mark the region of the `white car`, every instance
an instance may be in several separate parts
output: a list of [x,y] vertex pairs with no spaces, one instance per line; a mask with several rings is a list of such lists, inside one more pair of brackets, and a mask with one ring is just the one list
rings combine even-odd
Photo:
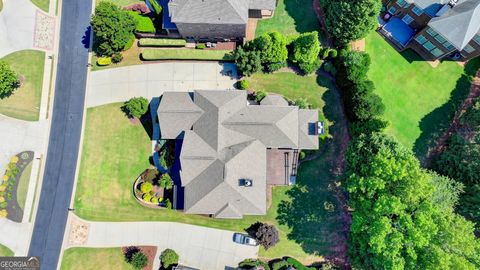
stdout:
[[233,237],[233,241],[236,243],[245,245],[256,246],[258,245],[257,241],[253,238],[245,234],[238,233],[234,233]]

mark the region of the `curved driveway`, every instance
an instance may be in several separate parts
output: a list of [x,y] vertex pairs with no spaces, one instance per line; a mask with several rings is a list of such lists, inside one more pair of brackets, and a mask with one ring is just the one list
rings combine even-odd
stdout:
[[154,63],[117,68],[113,68],[90,73],[86,102],[86,107],[92,107],[117,102],[122,102],[136,96],[142,96],[149,99],[160,96],[165,91],[180,91],[229,89],[233,89],[237,78],[235,65],[230,63],[208,62],[168,62]]

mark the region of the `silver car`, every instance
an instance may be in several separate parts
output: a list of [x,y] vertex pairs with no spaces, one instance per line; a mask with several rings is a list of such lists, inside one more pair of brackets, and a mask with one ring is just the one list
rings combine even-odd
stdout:
[[236,243],[245,245],[256,246],[258,245],[257,241],[253,238],[245,234],[238,233],[234,233],[233,237],[233,241]]

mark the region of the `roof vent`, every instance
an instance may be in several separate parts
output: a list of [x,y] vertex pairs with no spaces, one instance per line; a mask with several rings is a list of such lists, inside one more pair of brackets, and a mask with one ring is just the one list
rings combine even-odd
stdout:
[[250,187],[252,187],[253,183],[253,180],[249,179],[239,179],[239,186]]

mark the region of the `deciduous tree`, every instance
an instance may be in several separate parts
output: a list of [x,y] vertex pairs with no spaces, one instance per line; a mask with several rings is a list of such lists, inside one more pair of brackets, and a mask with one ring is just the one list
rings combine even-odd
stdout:
[[10,67],[6,62],[2,61],[0,61],[0,99],[2,99],[10,96],[19,85],[19,81],[18,76]]

